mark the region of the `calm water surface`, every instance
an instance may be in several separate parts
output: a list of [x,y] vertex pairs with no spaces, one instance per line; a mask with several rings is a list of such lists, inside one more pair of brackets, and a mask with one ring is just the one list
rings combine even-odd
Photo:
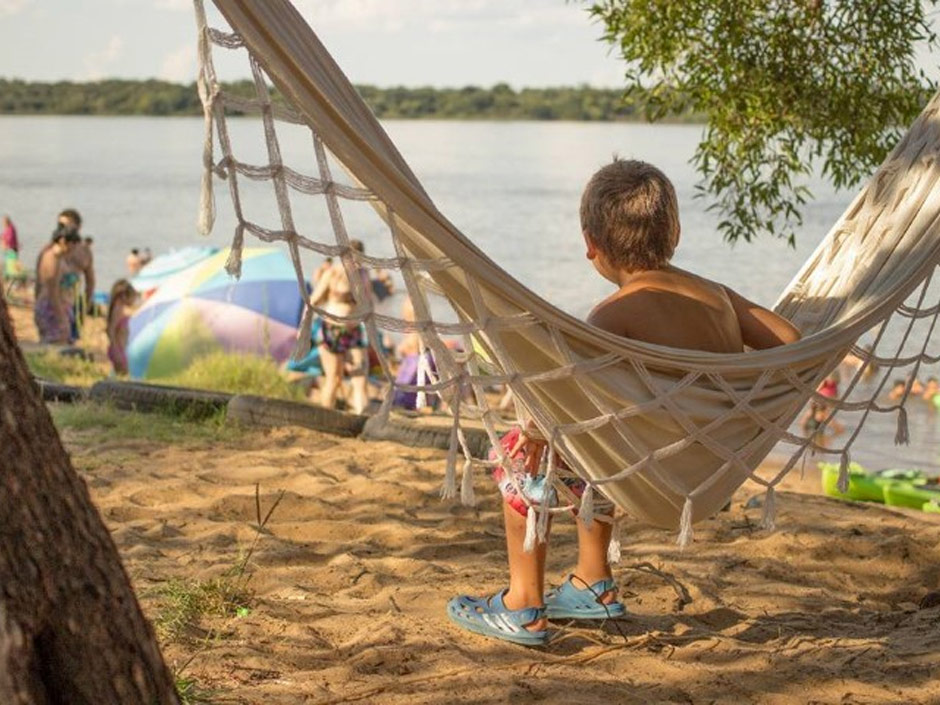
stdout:
[[[694,197],[697,177],[688,163],[701,131],[696,125],[387,121],[384,126],[441,211],[488,255],[525,285],[558,306],[581,318],[610,288],[585,261],[578,220],[580,191],[591,174],[614,154],[647,160],[661,167],[674,181],[681,206],[682,236],[675,263],[726,283],[758,302],[770,306],[851,200],[853,193],[836,193],[822,183],[811,184],[817,199],[808,207],[796,249],[771,239],[729,247],[716,231],[716,218],[705,210],[706,203]],[[100,290],[124,274],[124,260],[131,247],[150,247],[155,254],[200,242],[223,246],[229,242],[234,224],[224,183],[216,182],[219,216],[213,233],[206,239],[196,234],[203,127],[201,118],[0,117],[0,212],[9,213],[19,229],[26,261],[30,263],[53,229],[58,210],[75,206],[84,216],[83,234],[93,236]],[[912,447],[893,448],[894,420],[876,419],[855,457],[873,466],[904,464],[939,469],[938,420],[924,409],[911,410]],[[370,254],[391,254],[382,225],[367,206],[349,206],[344,213],[351,235],[364,239]],[[229,123],[236,152],[246,161],[264,161],[264,143],[258,122],[247,119]],[[291,201],[299,231],[317,240],[330,238],[329,219],[320,202]],[[244,185],[247,216],[277,229],[279,223],[271,186]],[[289,127],[280,135],[287,163],[305,173],[312,173],[312,150],[307,134]],[[307,271],[318,259],[308,256]]]

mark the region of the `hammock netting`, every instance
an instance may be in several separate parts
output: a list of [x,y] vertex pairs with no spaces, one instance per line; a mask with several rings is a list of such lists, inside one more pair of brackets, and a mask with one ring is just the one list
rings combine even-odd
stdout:
[[[589,485],[577,506],[589,521],[596,491],[636,519],[679,531],[680,544],[690,541],[692,522],[714,515],[748,478],[766,488],[764,524],[774,525],[774,487],[809,454],[840,462],[840,484],[847,487],[850,450],[871,414],[897,416],[896,442],[907,443],[906,391],[898,400],[884,401],[889,379],[914,377],[922,365],[940,360],[928,347],[940,307],[930,282],[940,254],[938,169],[940,145],[939,99],[934,98],[779,298],[774,310],[796,323],[805,337],[794,345],[730,355],[673,349],[616,337],[569,316],[522,286],[492,261],[440,213],[365,103],[295,8],[286,0],[215,0],[221,27],[209,27],[201,0],[196,0],[201,68],[198,83],[206,118],[201,230],[208,233],[216,216],[213,189],[223,182],[229,193],[235,230],[228,270],[237,277],[246,236],[286,246],[297,271],[297,284],[307,299],[304,257],[340,257],[358,303],[349,317],[335,317],[315,305],[305,308],[296,355],[306,353],[313,316],[365,325],[372,342],[387,334],[417,333],[433,361],[412,385],[396,384],[391,356],[375,346],[388,386],[379,415],[388,415],[395,390],[438,396],[453,417],[442,495],[473,502],[473,477],[498,463],[510,464],[497,440],[507,425],[496,409],[492,389],[505,384],[512,390],[521,422],[532,420],[547,441],[544,470],[551,477],[558,458]],[[362,267],[396,271],[414,307],[414,320],[379,311],[357,273]],[[837,446],[824,447],[818,433],[802,432],[794,422],[810,400],[826,405],[829,422],[836,413],[852,418],[851,429]],[[219,53],[242,55],[250,66],[254,96],[224,94],[216,68]],[[859,361],[836,398],[823,397],[816,389],[851,351]],[[545,535],[549,514],[572,509],[574,498],[553,508],[529,506],[529,543]],[[496,452],[492,459],[473,458],[463,430],[484,427]],[[228,115],[260,124],[256,141],[236,145]],[[351,238],[366,239],[356,224],[366,208],[381,227],[369,229],[365,255],[350,247]],[[757,469],[774,447],[787,458],[770,471]],[[277,207],[252,208],[253,193]],[[320,220],[311,216],[312,208],[326,212]],[[303,146],[288,155],[283,145]]]

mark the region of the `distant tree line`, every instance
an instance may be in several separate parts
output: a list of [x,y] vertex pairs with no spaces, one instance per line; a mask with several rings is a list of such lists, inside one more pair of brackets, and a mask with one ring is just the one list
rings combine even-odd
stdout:
[[[380,88],[368,85],[356,86],[359,92],[379,118],[420,119],[556,120],[589,121],[643,120],[645,106],[625,100],[623,90],[588,87],[524,88],[518,91],[503,82],[490,88],[471,86],[461,88],[401,87]],[[92,82],[34,82],[0,79],[0,114],[120,115],[180,116],[201,114],[202,109],[194,83],[187,85],[155,80],[107,80]],[[247,80],[223,85],[223,90],[248,97],[254,96],[254,85]],[[689,114],[678,118],[691,121],[693,117]]]

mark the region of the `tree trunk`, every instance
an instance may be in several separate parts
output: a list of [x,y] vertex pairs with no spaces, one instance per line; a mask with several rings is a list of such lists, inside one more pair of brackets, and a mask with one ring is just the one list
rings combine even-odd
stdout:
[[163,662],[152,628],[143,616],[110,534],[93,506],[86,486],[74,470],[48,412],[33,385],[32,379],[15,339],[4,296],[0,292],[0,703],[7,705],[174,705],[178,703],[171,675]]

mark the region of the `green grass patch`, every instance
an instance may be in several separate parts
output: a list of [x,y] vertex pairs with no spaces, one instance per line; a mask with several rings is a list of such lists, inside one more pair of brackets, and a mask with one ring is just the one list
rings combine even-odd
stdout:
[[162,641],[178,640],[184,638],[198,627],[204,618],[232,618],[249,611],[253,594],[248,590],[244,576],[232,573],[208,580],[172,579],[154,589],[151,593],[156,599],[158,606],[153,625]]
[[210,705],[214,702],[213,698],[217,692],[205,688],[200,685],[197,679],[179,674],[174,675],[174,683],[181,705]]
[[213,441],[226,442],[234,440],[242,434],[239,428],[225,422],[225,411],[208,418],[192,419],[177,415],[158,412],[146,413],[116,409],[109,405],[91,402],[73,404],[50,404],[49,408],[56,426],[60,430],[68,429],[101,435],[103,440],[137,439],[170,443],[183,443],[189,441]]
[[29,368],[35,376],[51,381],[78,386],[88,386],[106,377],[108,373],[108,368],[101,364],[76,356],[62,354],[56,351],[48,350],[44,351],[29,351],[24,353]]
[[217,351],[198,358],[183,371],[175,375],[154,379],[147,381],[152,383],[238,394],[246,394],[298,401],[305,399],[303,388],[287,381],[275,361],[250,355],[229,353]]

